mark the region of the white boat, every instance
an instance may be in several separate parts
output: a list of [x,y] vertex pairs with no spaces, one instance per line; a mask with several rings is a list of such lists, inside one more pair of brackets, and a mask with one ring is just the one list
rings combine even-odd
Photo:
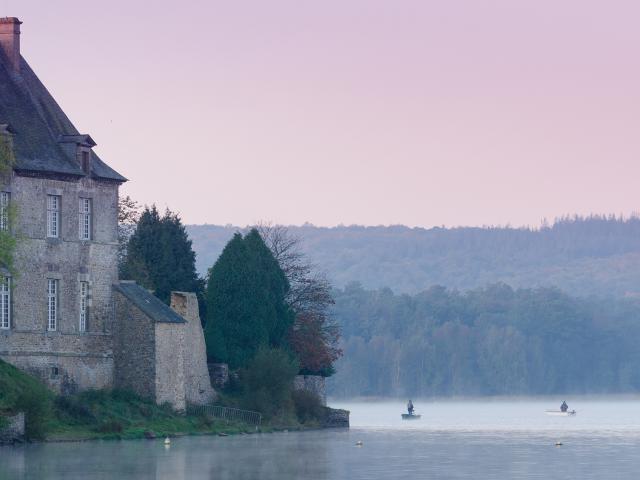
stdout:
[[401,414],[403,420],[417,420],[421,418],[421,415],[417,414]]
[[576,411],[574,410],[564,412],[560,410],[546,410],[545,413],[546,415],[555,416],[561,416],[565,417],[574,416],[576,415]]

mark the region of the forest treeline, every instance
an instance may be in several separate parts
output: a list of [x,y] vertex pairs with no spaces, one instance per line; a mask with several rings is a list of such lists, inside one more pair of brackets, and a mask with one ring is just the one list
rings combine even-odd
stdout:
[[[365,288],[376,289],[389,286],[396,292],[417,293],[433,285],[442,285],[463,290],[478,288],[491,283],[503,282],[516,287],[556,286],[576,296],[599,295],[640,295],[640,218],[633,216],[629,218],[593,215],[588,217],[565,217],[535,229],[500,227],[433,228],[428,229],[399,226],[379,227],[343,226],[328,228],[307,225],[288,228],[291,233],[301,238],[304,251],[315,264],[321,265],[334,285],[342,287],[353,281],[360,282]],[[231,226],[200,225],[187,227],[197,258],[198,270],[203,274],[216,259],[226,243],[239,228]]]
[[344,356],[336,364],[337,373],[329,382],[330,393],[336,397],[391,396],[406,398],[459,395],[513,395],[575,393],[636,392],[640,389],[640,301],[633,299],[574,298],[554,288],[514,289],[502,283],[463,292],[435,286],[415,295],[396,295],[390,289],[366,290],[356,283],[335,291],[335,316],[342,328]]

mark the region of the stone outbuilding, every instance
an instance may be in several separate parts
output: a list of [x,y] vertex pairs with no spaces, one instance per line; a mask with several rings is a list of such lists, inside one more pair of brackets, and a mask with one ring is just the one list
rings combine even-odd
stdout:
[[158,404],[169,403],[177,410],[184,410],[187,404],[208,404],[216,398],[210,383],[206,362],[204,338],[199,316],[197,299],[194,293],[172,292],[172,307],[179,310],[181,315],[134,282],[122,281],[115,286],[116,324],[119,333],[114,343],[115,383],[121,388],[132,390],[143,396],[153,398]]

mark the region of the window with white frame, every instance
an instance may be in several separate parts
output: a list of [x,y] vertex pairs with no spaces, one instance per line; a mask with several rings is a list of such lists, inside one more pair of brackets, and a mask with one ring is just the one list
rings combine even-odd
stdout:
[[85,198],[80,198],[79,203],[79,236],[80,240],[91,240],[92,222],[92,203],[91,199]]
[[0,329],[9,329],[11,325],[11,277],[0,275]]
[[87,328],[88,306],[89,287],[89,283],[85,281],[80,281],[80,302],[79,325],[79,332],[85,332]]
[[49,331],[54,331],[57,329],[58,309],[58,289],[59,281],[56,279],[47,279],[47,318],[48,322],[47,327]]
[[47,195],[47,237],[54,238],[59,238],[60,216],[60,196],[56,195]]
[[7,231],[9,228],[9,214],[10,192],[0,192],[0,231]]

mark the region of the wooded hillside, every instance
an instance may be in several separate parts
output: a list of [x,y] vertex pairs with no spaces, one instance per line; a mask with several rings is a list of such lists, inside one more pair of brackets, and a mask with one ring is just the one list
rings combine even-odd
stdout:
[[[433,229],[410,228],[402,226],[380,227],[345,226],[325,228],[311,226],[289,227],[290,232],[302,238],[302,247],[313,261],[326,270],[334,285],[342,287],[355,280],[370,289],[389,287],[400,293],[417,293],[436,284],[463,290],[476,288],[497,282],[503,282],[515,287],[556,286],[574,295],[640,295],[640,219],[592,216],[587,218],[566,218],[539,229],[519,229],[498,227],[476,228]],[[187,227],[197,255],[198,270],[204,275],[238,227],[204,225]]]

